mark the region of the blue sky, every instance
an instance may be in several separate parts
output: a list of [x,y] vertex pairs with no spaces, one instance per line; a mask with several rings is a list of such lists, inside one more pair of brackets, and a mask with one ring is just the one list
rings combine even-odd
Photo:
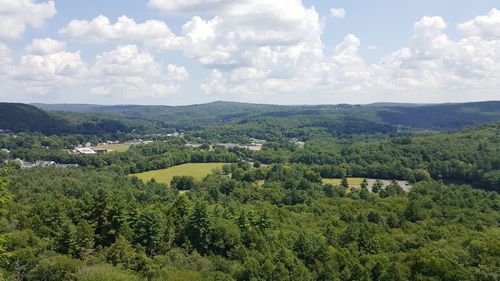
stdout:
[[498,1],[482,0],[399,1],[381,0],[377,1],[261,0],[158,0],[140,1],[92,0],[82,1],[70,0],[58,1],[4,0],[0,7],[0,20],[7,23],[0,28],[0,100],[22,102],[122,104],[190,104],[221,100],[264,103],[294,104],[396,102],[457,102],[483,100],[500,100],[500,18]]

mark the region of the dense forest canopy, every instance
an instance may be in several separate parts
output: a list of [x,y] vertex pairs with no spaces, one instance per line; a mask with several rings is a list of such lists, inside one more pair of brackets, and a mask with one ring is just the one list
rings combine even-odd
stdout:
[[35,104],[39,108],[52,111],[65,111],[101,113],[111,114],[129,119],[151,122],[167,128],[174,128],[178,130],[197,130],[234,121],[235,122],[268,117],[286,118],[306,116],[332,118],[336,117],[363,118],[373,122],[383,123],[394,126],[402,126],[420,129],[447,130],[460,128],[465,126],[500,120],[500,102],[491,101],[473,103],[424,105],[398,104],[348,105],[344,104],[336,105],[285,106],[281,105],[250,104],[230,102],[215,102],[206,104],[174,107],[170,106],[139,106],[135,105],[123,106],[68,105],[55,105]]
[[46,135],[71,134],[100,135],[118,136],[136,131],[143,133],[149,132],[159,129],[153,125],[154,124],[143,121],[129,119],[125,120],[113,115],[102,113],[92,113],[53,112],[47,112],[30,105],[10,103],[0,103],[0,130],[7,130],[15,132],[35,132],[42,133]]
[[[500,102],[434,105],[409,105],[377,104],[366,106],[337,105],[327,106],[278,106],[219,103],[181,107],[142,106],[36,105],[49,111],[22,104],[0,104],[0,223],[0,280],[87,280],[343,280],[500,280],[500,121]],[[167,185],[156,180],[142,181],[133,174],[172,167],[186,163],[227,163],[200,180],[184,175],[174,176]],[[96,145],[102,142],[131,140],[137,138],[150,141],[133,143],[128,150],[102,154],[86,155],[69,152],[87,143]],[[43,167],[20,169],[19,161],[35,162],[40,160],[79,165],[71,168]],[[252,143],[260,142],[259,150],[246,149]],[[359,186],[349,183],[359,177]],[[410,186],[403,186],[396,180],[406,181]],[[175,131],[184,133],[180,135],[166,135]]]

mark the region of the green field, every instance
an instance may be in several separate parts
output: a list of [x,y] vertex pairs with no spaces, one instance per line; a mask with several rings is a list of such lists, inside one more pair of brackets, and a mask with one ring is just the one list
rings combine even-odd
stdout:
[[[329,178],[325,178],[322,180],[324,184],[340,185],[341,181],[341,179],[339,178],[335,178],[331,179]],[[349,185],[360,185],[362,182],[364,178],[347,178]]]
[[129,144],[124,143],[120,143],[118,144],[111,144],[92,147],[92,149],[105,149],[109,150],[113,152],[125,152],[132,146]]
[[144,173],[132,174],[135,176],[144,181],[148,181],[154,178],[157,182],[164,183],[170,183],[171,179],[175,176],[192,176],[196,180],[200,180],[207,175],[211,173],[215,168],[220,168],[227,163],[189,163],[164,169],[145,172]]

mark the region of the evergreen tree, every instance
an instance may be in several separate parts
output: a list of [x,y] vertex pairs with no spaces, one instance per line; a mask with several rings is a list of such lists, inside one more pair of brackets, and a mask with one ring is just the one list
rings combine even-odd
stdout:
[[85,220],[80,220],[76,226],[75,245],[74,256],[81,259],[84,259],[92,254],[94,245],[94,229],[91,224],[90,224]]
[[347,178],[345,177],[344,176],[341,180],[341,186],[347,189],[348,187],[349,189],[349,184]]
[[199,253],[204,254],[208,254],[210,251],[209,247],[210,243],[210,235],[211,225],[209,216],[206,205],[198,201],[195,205],[187,223],[185,233],[191,244]]

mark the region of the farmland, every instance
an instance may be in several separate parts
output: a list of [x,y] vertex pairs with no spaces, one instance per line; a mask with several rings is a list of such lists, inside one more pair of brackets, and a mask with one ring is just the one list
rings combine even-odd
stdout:
[[207,175],[211,173],[214,169],[222,167],[226,163],[189,163],[164,169],[145,172],[133,175],[144,181],[148,181],[154,179],[160,183],[170,183],[171,179],[175,176],[192,176],[196,180],[200,180]]

